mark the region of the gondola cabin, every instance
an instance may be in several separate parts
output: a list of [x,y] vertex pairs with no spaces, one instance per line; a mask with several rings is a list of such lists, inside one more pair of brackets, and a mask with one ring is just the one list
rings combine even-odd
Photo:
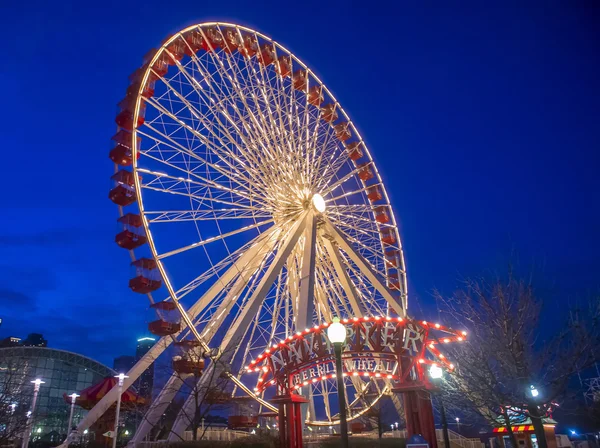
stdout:
[[337,120],[338,116],[336,104],[332,103],[327,103],[321,110],[321,118],[325,121],[329,123],[331,123]]
[[204,38],[202,42],[202,46],[206,52],[210,52],[215,51],[222,46],[223,42],[223,37],[219,30],[215,27],[211,27],[203,30]]
[[383,197],[381,189],[382,188],[378,185],[374,185],[372,186],[367,188],[366,190],[367,196],[370,202],[373,203],[378,201],[382,199]]
[[[111,139],[115,143],[109,154],[109,158],[115,163],[121,166],[129,166],[132,162],[132,134],[121,128]],[[137,146],[139,151],[141,140],[140,135],[137,138]],[[140,154],[138,150],[137,157],[139,158]]]
[[371,163],[365,163],[358,165],[359,168],[357,173],[358,173],[359,178],[364,182],[373,179],[374,176],[372,168],[370,164]]
[[307,84],[308,80],[306,71],[302,69],[300,69],[295,72],[294,73],[292,77],[292,82],[294,89],[299,91],[306,92],[307,90]]
[[147,238],[145,235],[143,227],[142,218],[136,214],[129,213],[124,215],[117,220],[121,229],[117,234],[114,241],[121,247],[128,250],[132,250],[139,247],[147,242]]
[[314,85],[316,86],[312,86],[309,90],[308,97],[308,103],[314,106],[319,107],[324,100],[324,97],[322,91],[322,86],[320,85]]
[[258,55],[258,60],[260,64],[264,66],[268,66],[274,62],[276,56],[275,51],[272,44],[263,44],[260,51]]
[[387,207],[383,206],[380,206],[375,209],[375,216],[377,221],[381,224],[387,224],[390,220],[388,212]]
[[397,240],[396,238],[396,234],[393,228],[387,228],[381,229],[381,238],[382,242],[386,244],[391,245],[395,244]]
[[343,142],[347,140],[351,137],[351,132],[350,127],[348,122],[342,122],[340,123],[335,125],[334,128],[335,133],[336,137],[339,140]]
[[364,154],[363,147],[361,142],[351,142],[353,143],[349,143],[346,147],[346,150],[348,154],[348,156],[352,161],[356,161],[364,156]]
[[160,274],[155,259],[141,258],[131,263],[135,270],[135,277],[129,280],[129,288],[134,292],[142,294],[147,294],[160,288],[162,285]]
[[179,321],[179,313],[176,304],[172,301],[165,301],[157,302],[151,305],[151,308],[155,309],[160,317],[161,318],[150,323],[148,327],[149,331],[153,334],[162,337],[172,335],[178,333],[181,329],[181,325]]
[[291,75],[292,67],[292,61],[291,56],[285,55],[281,55],[277,60],[276,68],[279,75],[283,78],[289,77]]
[[110,200],[116,204],[123,207],[134,203],[137,199],[134,187],[134,175],[132,172],[125,170],[120,170],[112,176],[111,179],[113,186],[108,195]]

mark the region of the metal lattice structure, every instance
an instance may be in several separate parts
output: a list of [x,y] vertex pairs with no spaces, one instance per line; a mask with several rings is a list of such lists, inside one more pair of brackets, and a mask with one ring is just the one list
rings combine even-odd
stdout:
[[[254,395],[251,386],[257,379],[242,377],[244,366],[268,347],[319,322],[338,317],[381,315],[406,316],[407,294],[404,259],[395,217],[383,182],[362,137],[338,101],[309,68],[282,45],[253,30],[233,24],[207,23],[188,27],[165,40],[159,49],[149,52],[142,67],[134,73],[117,119],[118,128],[111,157],[115,162],[114,187],[109,197],[120,206],[122,231],[117,237],[117,243],[131,252],[138,275],[129,283],[134,291],[146,294],[159,312],[159,320],[151,324],[151,330],[163,338],[128,374],[126,388],[173,342],[193,339],[204,353],[226,353],[231,366],[232,395]],[[310,398],[307,422],[330,425],[336,418],[329,405],[337,394],[335,381],[323,380],[300,391]],[[142,440],[177,391],[175,375],[156,399],[133,440]],[[363,380],[348,378],[345,386],[350,402],[364,408],[358,392],[364,388]],[[79,428],[84,429],[116,399],[115,391],[106,395]],[[173,438],[187,427],[186,413],[181,413],[173,429]],[[264,409],[275,410],[267,395],[255,396]],[[382,396],[388,386],[383,382],[376,386]]]

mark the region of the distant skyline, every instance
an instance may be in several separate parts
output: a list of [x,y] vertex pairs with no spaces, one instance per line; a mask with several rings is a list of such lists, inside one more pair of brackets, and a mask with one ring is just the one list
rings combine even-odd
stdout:
[[279,2],[231,2],[211,4],[179,0],[166,1],[81,3],[70,0],[57,4],[36,0],[3,5],[0,32],[8,44],[3,52],[0,75],[4,90],[1,123],[5,183],[0,224],[0,337],[42,333],[53,348],[75,351],[111,366],[114,357],[135,351],[136,339],[145,335],[152,316],[146,299],[126,287],[131,274],[128,255],[114,244],[118,208],[107,199],[112,165],[108,157],[117,103],[122,99],[131,73],[138,67],[144,54],[172,33],[188,25],[216,19],[251,26],[283,44],[309,65],[342,103],[366,141],[389,192],[403,240],[409,283],[409,313],[422,318],[438,317],[430,291],[436,287],[449,294],[463,277],[504,270],[514,249],[523,272],[533,267],[550,319],[558,319],[572,302],[600,292],[600,210],[598,172],[600,161],[600,9],[597,2],[499,3],[464,2],[429,4],[402,2],[304,2],[302,8]]

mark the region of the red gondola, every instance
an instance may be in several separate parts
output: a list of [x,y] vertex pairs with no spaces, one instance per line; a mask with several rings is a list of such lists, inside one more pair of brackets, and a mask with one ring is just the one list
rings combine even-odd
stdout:
[[358,174],[359,178],[364,182],[365,182],[373,178],[374,176],[373,172],[369,163],[358,164],[358,168],[359,166]]
[[123,206],[129,205],[136,201],[136,195],[134,187],[134,177],[133,173],[126,170],[120,170],[110,178],[115,186],[109,191],[109,199],[118,205]]
[[395,290],[400,290],[400,283],[398,273],[392,273],[388,275],[388,285],[390,289]]
[[172,365],[174,370],[179,374],[193,374],[198,377],[202,372],[204,368],[205,364],[203,359],[199,359],[195,361],[181,356],[177,356],[173,358]]
[[115,242],[121,247],[128,250],[132,250],[146,243],[147,242],[147,238],[142,227],[142,220],[140,215],[128,213],[124,215],[117,220],[122,227],[122,231],[116,235]]
[[160,311],[158,316],[162,317],[158,320],[151,322],[148,327],[151,333],[162,337],[178,333],[181,329],[181,325],[179,322],[179,315],[176,304],[172,301],[166,301],[157,302],[151,305],[150,307]]
[[324,100],[324,97],[322,91],[322,86],[320,85],[314,85],[316,86],[312,86],[309,90],[308,96],[308,100],[309,104],[319,107]]
[[203,30],[204,35],[204,39],[202,41],[202,46],[204,50],[208,52],[215,51],[223,45],[223,37],[219,30],[215,27],[211,27]]
[[202,47],[202,37],[201,33],[197,30],[193,30],[188,33],[185,36],[186,45],[184,47],[184,53],[191,57],[197,53]]
[[337,120],[338,116],[336,104],[332,103],[327,103],[321,110],[321,118],[325,121],[329,123],[331,123]]
[[291,56],[285,55],[281,55],[277,60],[276,69],[279,74],[283,79],[291,75],[292,67],[292,60]]
[[387,207],[383,206],[379,206],[375,210],[376,219],[379,223],[384,224],[388,223],[390,219],[387,211]]
[[374,185],[366,189],[368,199],[372,202],[380,201],[383,197],[381,189],[379,185]]
[[[145,65],[135,70],[133,74],[129,77],[131,84],[127,89],[127,96],[134,95],[132,96],[137,96],[140,90],[144,75],[147,69],[147,65]],[[141,95],[146,98],[150,98],[154,95],[155,87],[155,83],[158,76],[154,72],[150,72],[148,79],[146,83],[141,90]]]
[[[115,163],[122,166],[129,166],[132,162],[132,134],[121,128],[112,138],[115,143],[115,145],[109,154],[110,159]],[[139,150],[141,141],[141,137],[137,136],[137,146]],[[139,151],[136,156],[139,158]]]
[[300,69],[296,71],[295,71],[292,77],[292,81],[294,89],[299,91],[306,92],[307,90],[307,81],[308,79],[306,70]]
[[393,250],[389,250],[385,251],[385,257],[386,263],[389,267],[393,267],[396,268],[400,267],[400,254],[399,250],[395,249],[391,249]]
[[355,161],[363,157],[364,153],[363,151],[363,147],[361,142],[351,142],[353,143],[349,143],[346,147],[346,150],[350,159],[354,161]]
[[187,46],[183,40],[179,37],[178,37],[166,47],[167,49],[172,56],[176,61],[181,61],[185,53],[185,50]]
[[254,35],[248,34],[243,34],[243,52],[244,56],[251,58],[258,52],[258,44],[257,39]]
[[274,48],[271,44],[263,44],[259,53],[258,54],[258,61],[265,67],[269,65],[274,62],[276,56]]
[[[137,99],[137,96],[133,95],[127,95],[118,105],[121,110],[117,116],[115,121],[118,126],[131,132],[133,129],[133,119],[134,111]],[[145,103],[143,101],[140,105],[136,127],[140,126],[144,123],[144,119],[146,107]]]
[[351,137],[351,133],[350,129],[349,124],[348,122],[342,122],[334,126],[334,130],[337,138],[341,141],[345,141],[349,139]]
[[241,40],[237,30],[227,29],[223,34],[223,47],[224,51],[230,54],[238,50],[241,46]]
[[396,236],[395,232],[393,228],[386,228],[381,230],[381,238],[383,243],[391,245],[396,243]]
[[132,291],[142,294],[147,294],[156,290],[162,286],[162,282],[160,278],[160,274],[157,268],[156,262],[154,259],[144,258],[140,258],[132,263],[136,271],[136,276],[129,281],[129,286]]

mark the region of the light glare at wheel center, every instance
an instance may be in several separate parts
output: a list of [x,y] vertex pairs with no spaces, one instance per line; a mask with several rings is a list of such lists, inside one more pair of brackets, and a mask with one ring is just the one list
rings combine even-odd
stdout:
[[312,202],[314,207],[319,213],[323,213],[324,212],[326,208],[326,204],[324,199],[323,198],[320,194],[314,194],[312,198]]

